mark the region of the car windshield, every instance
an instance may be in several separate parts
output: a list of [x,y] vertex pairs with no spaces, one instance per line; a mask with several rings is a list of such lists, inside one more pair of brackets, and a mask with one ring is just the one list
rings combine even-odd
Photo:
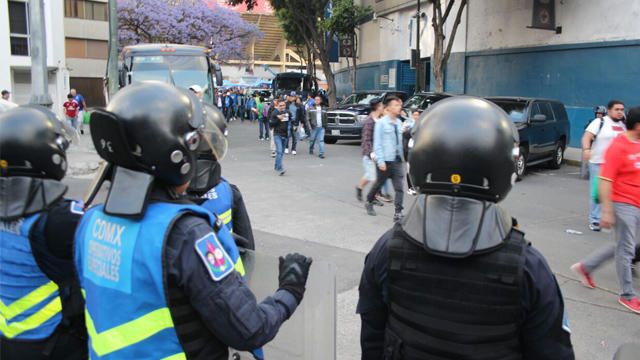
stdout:
[[436,102],[443,99],[445,97],[439,96],[417,95],[414,95],[403,104],[403,107],[407,109],[420,109],[425,110]]
[[193,85],[198,85],[204,88],[208,88],[208,63],[205,56],[134,56],[130,72],[131,76],[131,83],[134,83],[147,80],[155,80],[172,83],[177,86],[187,88]]
[[511,118],[514,122],[518,123],[522,123],[526,122],[526,104],[521,102],[509,101],[496,101],[490,100],[503,109]]
[[360,93],[355,93],[350,95],[340,103],[341,105],[350,104],[358,104],[369,105],[370,101],[374,99],[379,98],[383,96],[383,94]]

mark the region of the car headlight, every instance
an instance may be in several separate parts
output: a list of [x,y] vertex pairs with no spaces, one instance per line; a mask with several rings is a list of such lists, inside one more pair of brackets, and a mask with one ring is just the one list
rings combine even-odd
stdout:
[[358,122],[363,122],[367,119],[368,115],[358,115],[357,114],[356,119]]

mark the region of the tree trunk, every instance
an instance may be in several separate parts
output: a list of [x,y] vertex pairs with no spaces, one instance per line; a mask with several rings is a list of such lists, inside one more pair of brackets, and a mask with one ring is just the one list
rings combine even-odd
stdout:
[[353,47],[352,57],[353,61],[353,71],[352,86],[352,90],[353,92],[357,91],[357,61],[357,35],[355,34],[354,33],[352,41]]
[[353,74],[351,71],[349,57],[346,57],[345,59],[347,63],[347,69],[351,84],[352,92],[352,93],[355,92],[355,83],[353,78]]
[[310,75],[314,74],[313,69],[313,62],[314,62],[311,51],[307,48],[309,47],[305,47],[307,51],[306,50],[307,56],[307,67],[306,71],[308,75]]
[[327,84],[328,85],[327,96],[330,108],[337,106],[336,87],[330,61],[329,60],[329,52],[327,51],[321,54],[320,58],[322,65],[323,71],[326,78]]

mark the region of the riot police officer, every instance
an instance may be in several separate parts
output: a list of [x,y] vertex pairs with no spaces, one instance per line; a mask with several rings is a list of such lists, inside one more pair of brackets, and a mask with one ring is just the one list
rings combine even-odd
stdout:
[[245,247],[251,250],[255,250],[255,243],[250,221],[240,190],[221,176],[221,166],[220,162],[225,155],[227,149],[226,140],[227,132],[225,118],[221,111],[209,103],[201,103],[207,116],[221,131],[212,133],[217,135],[221,134],[225,137],[217,140],[223,146],[220,146],[220,153],[209,150],[202,151],[197,158],[195,174],[187,190],[190,200],[217,215],[233,233],[240,236],[247,241]]
[[497,204],[507,196],[515,181],[515,160],[518,154],[518,134],[508,115],[495,105],[479,98],[461,96],[444,100],[436,104],[422,115],[414,135],[415,142],[409,157],[411,179],[419,195],[405,219],[382,236],[367,256],[359,290],[358,312],[362,320],[361,346],[363,359],[574,359],[562,295],[554,276],[543,256],[524,240],[524,233],[514,228],[513,219]]
[[72,252],[74,231],[83,212],[81,204],[63,197],[69,187],[60,182],[67,169],[66,151],[71,136],[75,132],[50,111],[40,106],[21,106],[0,114],[0,359],[87,359],[86,331],[84,325],[82,299],[74,273]]
[[299,254],[289,255],[280,259],[279,290],[259,303],[233,267],[239,253],[225,225],[210,212],[181,197],[194,174],[198,153],[205,148],[220,154],[220,134],[212,136],[219,129],[209,125],[200,103],[192,93],[164,83],[140,82],[121,89],[105,109],[95,109],[91,116],[91,134],[99,155],[116,167],[105,204],[93,207],[87,211],[76,232],[75,260],[85,301],[90,358],[98,359],[228,359],[228,346],[242,351],[259,348],[275,336],[283,322],[289,318],[302,300],[311,260]]

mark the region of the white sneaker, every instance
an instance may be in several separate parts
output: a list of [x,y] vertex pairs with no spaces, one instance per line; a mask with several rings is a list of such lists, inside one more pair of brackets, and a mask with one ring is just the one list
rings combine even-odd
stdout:
[[284,151],[285,154],[288,154],[289,152],[288,148],[287,150],[286,148]]
[[296,155],[298,153],[295,151],[296,150],[292,151],[292,155]]
[[412,195],[416,195],[417,193],[413,188],[409,188],[407,191],[407,194]]

